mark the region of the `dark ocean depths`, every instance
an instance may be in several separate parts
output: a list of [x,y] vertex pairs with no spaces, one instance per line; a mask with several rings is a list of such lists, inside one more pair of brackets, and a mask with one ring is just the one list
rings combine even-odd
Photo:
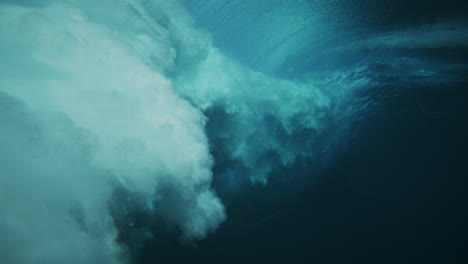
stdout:
[[66,263],[77,264],[136,263],[468,263],[468,1],[456,0],[435,1],[407,0],[77,0],[55,1],[1,0],[0,5],[0,264]]
[[[234,194],[224,190],[223,180],[214,179],[214,185],[226,206],[228,218],[213,235],[193,245],[180,246],[175,242],[152,241],[143,247],[140,263],[221,263],[230,262],[253,263],[466,263],[468,259],[468,128],[467,124],[468,74],[468,5],[466,1],[372,0],[354,0],[348,1],[280,0],[185,1],[185,5],[199,26],[213,35],[215,46],[255,70],[290,79],[299,79],[310,73],[319,79],[321,73],[352,71],[350,78],[372,78],[372,83],[356,92],[357,101],[368,103],[345,134],[346,139],[318,169],[306,159],[297,164],[272,171],[272,181],[265,186],[249,186]],[[208,125],[208,133],[215,144],[215,160],[223,160],[222,141],[216,141],[216,125]],[[214,169],[220,174],[232,167],[228,162]],[[207,113],[211,120],[222,119],[217,112]],[[154,247],[163,247],[163,251],[155,251]]]

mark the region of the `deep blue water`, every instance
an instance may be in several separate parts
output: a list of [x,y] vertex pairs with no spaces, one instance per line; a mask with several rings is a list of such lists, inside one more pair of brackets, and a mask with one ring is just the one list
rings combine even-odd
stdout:
[[433,1],[309,0],[107,0],[21,1],[7,0],[0,3],[0,264],[58,263],[374,263],[466,263],[468,259],[468,123],[468,2],[459,0]]
[[[377,104],[367,110],[366,118],[353,124],[351,137],[338,154],[318,171],[305,162],[275,172],[284,175],[295,175],[286,182],[278,180],[265,187],[251,187],[235,195],[219,193],[226,202],[229,218],[214,235],[194,245],[186,246],[154,241],[143,248],[142,263],[149,263],[153,260],[210,263],[228,262],[267,263],[463,263],[467,260],[468,204],[466,168],[467,160],[467,106],[468,72],[466,66],[468,56],[466,42],[446,46],[414,45],[344,48],[346,42],[365,39],[388,32],[396,39],[408,37],[397,32],[445,21],[466,21],[468,6],[462,1],[240,1],[185,1],[198,24],[213,34],[214,43],[233,57],[257,70],[290,78],[299,78],[307,72],[347,70],[364,65],[376,84],[361,92],[360,97],[370,96]],[[411,70],[434,69],[437,75],[409,76]],[[286,51],[285,60],[273,66],[269,58]],[[445,30],[454,31],[465,23],[452,26],[445,25]],[[152,249],[156,247],[169,248],[160,252]],[[414,35],[415,42],[421,41],[422,36]],[[287,44],[297,38],[300,43]],[[320,17],[318,26],[314,17]],[[286,9],[296,9],[289,14]]]
[[[467,225],[468,216],[466,205],[468,201],[466,171],[467,146],[466,106],[462,102],[467,96],[464,86],[459,86],[450,91],[436,90],[430,93],[421,90],[393,97],[378,107],[376,114],[361,124],[346,150],[333,160],[319,175],[319,179],[293,194],[283,194],[279,198],[277,193],[290,192],[290,188],[281,182],[265,188],[253,188],[240,194],[226,209],[230,217],[215,234],[193,246],[179,246],[174,240],[170,244],[155,242],[144,247],[142,263],[150,263],[155,259],[162,261],[196,261],[214,263],[244,261],[250,263],[282,263],[289,261],[304,263],[464,263],[467,258]],[[415,101],[432,108],[431,112],[423,112]],[[309,177],[307,170],[299,169],[300,176]],[[298,173],[292,167],[286,173]],[[155,247],[163,247],[164,251],[154,251]]]

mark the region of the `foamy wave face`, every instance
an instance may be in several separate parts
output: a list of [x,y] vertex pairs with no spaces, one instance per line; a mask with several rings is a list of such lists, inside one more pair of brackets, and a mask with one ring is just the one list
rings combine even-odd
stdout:
[[[360,79],[358,83],[348,77],[354,73],[344,72],[325,73],[321,78],[310,78],[300,81],[287,80],[255,71],[239,63],[223,53],[213,45],[210,36],[203,32],[194,28],[192,20],[176,2],[170,1],[145,2],[144,10],[151,21],[160,21],[157,2],[165,7],[167,17],[178,18],[167,25],[172,34],[172,39],[177,43],[175,67],[171,73],[175,91],[205,113],[209,119],[208,131],[211,145],[215,151],[222,151],[220,155],[230,161],[224,174],[241,181],[246,178],[251,182],[266,184],[272,171],[278,168],[291,165],[299,159],[304,158],[312,159],[323,155],[331,143],[326,134],[343,132],[347,125],[343,118],[352,112],[350,102],[354,90],[367,84],[365,79]],[[337,123],[340,118],[340,129],[331,130]]]
[[[267,183],[271,172],[276,168],[290,165],[302,157],[311,158],[322,156],[328,147],[330,134],[348,110],[345,106],[351,91],[366,82],[342,81],[348,78],[346,73],[338,73],[320,81],[293,81],[280,79],[253,71],[230,59],[213,46],[207,33],[194,28],[191,19],[177,1],[70,1],[30,2],[35,6],[6,4],[0,5],[0,93],[0,120],[2,127],[0,134],[0,200],[4,217],[0,218],[0,257],[10,263],[35,263],[39,260],[49,263],[117,263],[124,260],[125,250],[115,243],[118,233],[115,222],[126,216],[126,212],[116,212],[116,202],[137,197],[148,215],[179,227],[186,239],[200,239],[217,228],[226,217],[223,204],[211,187],[213,159],[210,153],[210,144],[215,144],[231,162],[224,173],[255,182]],[[208,120],[203,113],[210,118],[208,129],[213,142],[209,142],[205,130]],[[70,248],[80,248],[81,255],[70,253]],[[116,197],[122,188],[129,197]],[[216,121],[216,111],[222,114]]]

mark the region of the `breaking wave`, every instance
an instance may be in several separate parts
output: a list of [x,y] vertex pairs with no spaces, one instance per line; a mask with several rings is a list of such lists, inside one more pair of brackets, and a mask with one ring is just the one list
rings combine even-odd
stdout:
[[[2,210],[0,221],[0,259],[8,263],[125,263],[133,246],[118,242],[135,223],[135,213],[144,214],[148,225],[177,226],[186,241],[203,238],[218,227],[226,218],[225,208],[211,182],[215,176],[219,192],[238,191],[246,184],[267,184],[275,171],[304,161],[309,167],[320,167],[345,145],[352,133],[352,125],[371,113],[379,97],[399,90],[391,76],[397,75],[409,82],[434,81],[450,81],[457,69],[449,69],[411,57],[403,56],[390,60],[383,57],[360,61],[347,68],[323,67],[313,71],[303,70],[328,58],[327,63],[371,50],[394,49],[436,48],[450,46],[466,46],[468,35],[466,31],[443,23],[425,27],[391,31],[356,40],[339,42],[338,46],[323,48],[326,41],[310,42],[310,31],[303,30],[307,23],[317,23],[314,35],[328,31],[320,22],[322,18],[303,13],[281,27],[253,44],[253,48],[244,47],[242,57],[217,39],[217,34],[202,30],[179,1],[85,0],[51,1],[3,1],[0,6],[0,203]],[[135,242],[158,238],[142,223],[131,240]],[[290,8],[274,8],[271,17],[293,17]],[[320,52],[304,59],[304,50],[314,44]],[[243,39],[231,39],[235,44],[258,36]],[[234,36],[237,30],[222,30]],[[264,51],[253,58],[253,50]],[[387,89],[389,84],[397,88]]]

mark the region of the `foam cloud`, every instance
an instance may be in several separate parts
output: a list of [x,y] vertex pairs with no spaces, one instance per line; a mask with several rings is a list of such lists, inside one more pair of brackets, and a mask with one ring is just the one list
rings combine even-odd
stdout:
[[211,172],[212,160],[204,131],[205,119],[201,112],[174,93],[171,81],[162,75],[164,71],[170,72],[175,63],[175,51],[163,22],[150,24],[129,1],[104,1],[97,4],[86,1],[68,1],[64,3],[51,1],[34,7],[5,4],[0,5],[0,51],[2,59],[0,63],[1,114],[0,202],[3,212],[0,221],[0,255],[9,263],[120,263],[124,250],[115,243],[117,234],[109,207],[117,187],[127,189],[143,197],[148,210],[181,228],[187,238],[202,238],[217,227],[225,218],[224,207],[211,188]]
[[[0,135],[0,169],[0,205],[2,209],[0,224],[1,241],[0,246],[0,256],[5,263],[35,263],[39,262],[56,263],[68,262],[73,263],[118,263],[119,256],[122,252],[115,244],[116,231],[113,226],[112,220],[106,209],[106,198],[111,195],[111,186],[108,182],[110,175],[92,164],[91,157],[93,137],[84,130],[77,127],[61,114],[50,113],[37,115],[26,110],[22,104],[8,96],[0,94],[0,104],[2,129]],[[70,248],[77,252],[84,252],[84,254],[71,254]],[[85,141],[77,144],[80,139]]]

